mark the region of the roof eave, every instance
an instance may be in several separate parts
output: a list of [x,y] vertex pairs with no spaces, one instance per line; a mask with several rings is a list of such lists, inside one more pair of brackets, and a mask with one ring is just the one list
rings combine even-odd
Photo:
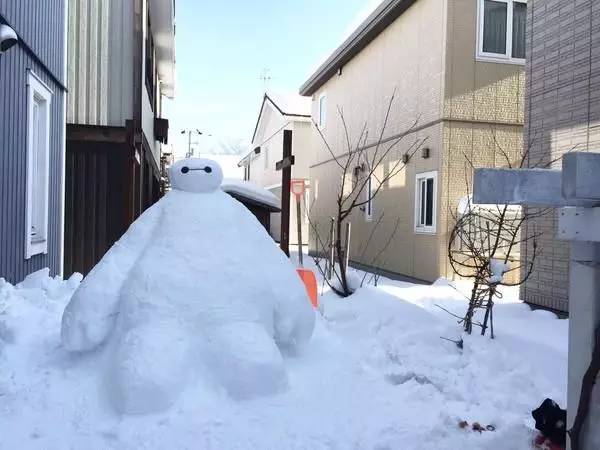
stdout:
[[359,53],[406,10],[418,0],[385,0],[329,57],[305,83],[300,88],[299,93],[303,96],[311,96],[334,75],[342,67]]

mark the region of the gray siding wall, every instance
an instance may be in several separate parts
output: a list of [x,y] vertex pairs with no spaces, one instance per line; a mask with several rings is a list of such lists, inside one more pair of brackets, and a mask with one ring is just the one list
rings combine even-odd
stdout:
[[[48,0],[33,2],[18,0],[0,0],[0,14],[17,32],[33,51],[39,61],[20,44],[0,57],[0,276],[11,282],[21,281],[27,274],[46,267],[50,268],[52,274],[58,274],[61,266],[62,203],[63,159],[64,155],[63,142],[65,129],[64,124],[63,102],[66,94],[60,85],[64,83],[63,50],[64,38],[64,0]],[[27,69],[34,71],[53,91],[50,124],[50,156],[48,254],[33,256],[30,260],[25,260],[25,239],[27,111]],[[48,72],[52,72],[60,83],[59,85]]]
[[[531,147],[529,162],[532,167],[540,162],[549,163],[572,149],[580,151],[600,151],[600,2],[596,0],[563,1],[559,0],[529,0],[528,5],[528,22],[526,107],[525,118],[525,145]],[[542,254],[537,260],[534,274],[522,289],[522,298],[529,302],[568,312],[569,249],[567,244],[556,239],[556,216],[552,214],[547,217],[528,224],[529,232],[533,231],[532,226],[544,233],[540,243]],[[533,250],[530,245],[521,250],[525,260],[531,257]],[[553,164],[553,168],[560,168],[560,159]]]
[[133,2],[120,0],[69,0],[68,35],[69,46],[68,53],[68,82],[69,94],[67,108],[67,122],[75,124],[111,126],[124,126],[126,120],[133,119]]

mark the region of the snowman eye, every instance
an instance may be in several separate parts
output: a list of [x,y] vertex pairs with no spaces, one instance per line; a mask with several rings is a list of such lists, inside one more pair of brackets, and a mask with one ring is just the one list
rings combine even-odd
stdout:
[[208,167],[204,167],[206,168],[204,169],[206,173],[210,173],[212,172],[212,168],[207,166]]
[[189,171],[190,170],[189,167],[185,166],[181,168],[181,172],[184,174],[187,174]]

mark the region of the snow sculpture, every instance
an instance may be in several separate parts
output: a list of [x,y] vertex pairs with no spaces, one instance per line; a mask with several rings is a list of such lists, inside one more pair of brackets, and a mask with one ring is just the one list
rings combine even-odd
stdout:
[[140,216],[83,281],[64,312],[62,322],[62,341],[66,349],[73,352],[87,352],[104,345],[106,351],[108,392],[116,409],[122,413],[139,414],[161,411],[172,405],[189,380],[195,377],[209,376],[235,398],[245,398],[273,393],[285,387],[287,381],[282,354],[296,352],[311,338],[315,318],[303,286],[290,262],[274,244],[264,229],[243,205],[220,190],[222,171],[216,162],[203,159],[185,159],[171,166],[172,191]]

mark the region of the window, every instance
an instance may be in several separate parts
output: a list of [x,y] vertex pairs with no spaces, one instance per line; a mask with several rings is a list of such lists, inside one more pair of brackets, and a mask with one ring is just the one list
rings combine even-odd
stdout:
[[437,202],[436,198],[437,184],[437,172],[429,172],[416,175],[415,198],[415,231],[419,233],[436,233],[436,216]]
[[324,128],[326,123],[326,106],[327,98],[326,94],[322,94],[319,98],[319,105],[318,120],[318,124],[319,128]]
[[268,169],[269,167],[269,149],[270,148],[266,147],[264,149],[264,169]]
[[525,57],[526,26],[527,6],[526,0],[479,0],[478,7],[479,7],[478,48],[477,59],[502,62],[524,63]]
[[373,215],[373,187],[372,178],[370,175],[367,181],[365,191],[365,200],[366,202],[364,206],[365,216],[366,221],[372,221]]
[[27,168],[26,221],[26,247],[25,252],[26,260],[39,253],[47,253],[49,188],[49,159],[50,143],[49,139],[50,121],[50,108],[52,92],[33,73],[29,71],[27,86],[27,104],[28,108],[27,125]]

